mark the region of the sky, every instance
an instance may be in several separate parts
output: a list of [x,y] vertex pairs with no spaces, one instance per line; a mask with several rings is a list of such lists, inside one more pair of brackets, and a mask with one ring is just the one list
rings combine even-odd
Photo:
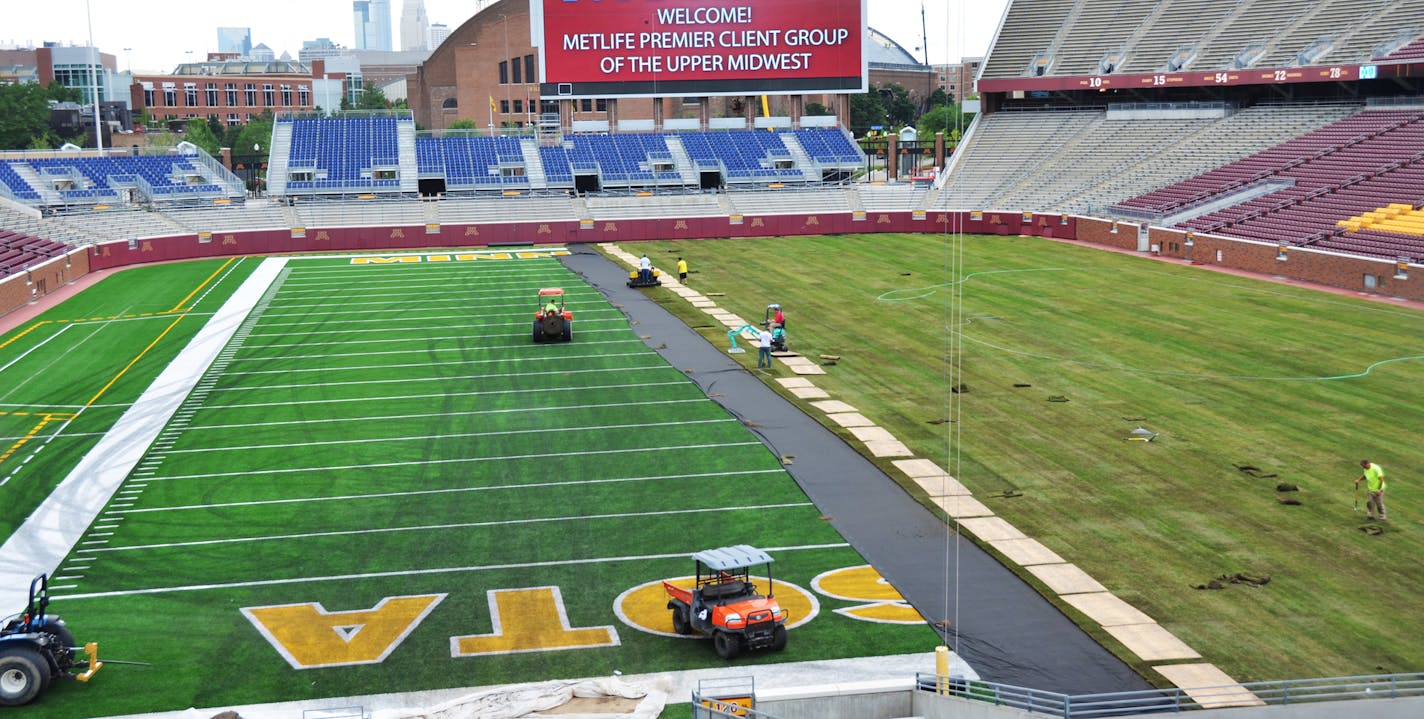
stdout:
[[[236,2],[182,3],[172,12],[161,11],[162,4],[124,2],[113,0],[52,0],[32,4],[24,0],[6,0],[0,27],[0,47],[37,46],[46,41],[87,46],[90,29],[85,17],[91,19],[94,44],[102,51],[116,56],[119,71],[132,68],[135,72],[166,73],[190,59],[201,60],[217,48],[216,27],[251,27],[253,44],[265,43],[280,57],[284,50],[296,59],[303,41],[325,36],[343,46],[354,47],[354,31],[350,0],[240,0]],[[920,10],[923,3],[928,30],[930,63],[938,64],[985,54],[1008,0],[868,0],[869,25],[897,41],[918,58],[923,59]],[[424,0],[429,21],[456,28],[474,14],[474,0]],[[399,19],[402,0],[391,0],[394,43],[399,44]]]

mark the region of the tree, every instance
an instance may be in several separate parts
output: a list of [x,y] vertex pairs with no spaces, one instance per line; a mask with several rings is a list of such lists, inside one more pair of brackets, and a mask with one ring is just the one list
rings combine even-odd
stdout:
[[477,130],[478,126],[475,121],[467,118],[462,118],[452,121],[447,127],[447,129],[454,130]]
[[32,82],[0,86],[0,121],[0,149],[26,149],[35,138],[49,137],[50,106],[50,91]]
[[390,107],[390,103],[384,94],[383,90],[379,86],[367,81],[364,85],[364,89],[355,109],[364,110],[373,110],[386,109]]
[[910,100],[908,92],[904,87],[894,83],[887,83],[881,86],[879,92],[882,96],[890,125],[895,129],[908,125],[913,124],[919,115],[918,108],[914,102]]
[[917,129],[920,138],[928,139],[938,132],[946,132],[961,127],[961,116],[959,107],[955,105],[938,105],[919,118]]
[[269,154],[274,120],[270,111],[265,111],[260,115],[256,116],[244,126],[237,136],[237,140],[231,146],[236,154],[243,155],[258,155],[264,162]]
[[833,115],[834,113],[823,105],[815,102],[805,104],[803,114],[807,116],[816,116]]
[[953,97],[948,94],[943,87],[936,87],[930,96],[928,102],[928,108],[932,109],[943,105],[947,105],[953,103]]
[[872,88],[871,92],[849,96],[850,118],[850,129],[855,136],[864,136],[872,126],[882,126],[886,124],[886,117],[885,108],[879,93]]
[[188,121],[184,132],[185,140],[202,149],[210,155],[218,155],[220,148],[220,140],[209,126],[207,120],[202,118],[195,118]]

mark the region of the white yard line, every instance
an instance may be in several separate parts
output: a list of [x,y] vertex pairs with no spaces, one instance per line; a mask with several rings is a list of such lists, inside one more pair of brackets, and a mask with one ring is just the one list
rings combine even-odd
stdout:
[[[407,577],[427,575],[590,565],[602,565],[621,562],[641,562],[670,559],[686,560],[687,552],[674,553],[612,557],[595,557],[579,559],[486,565],[474,565],[309,577],[290,578],[164,587],[64,595],[63,599],[88,599],[224,589],[372,579],[388,577]],[[769,553],[848,548],[849,543],[834,543],[760,548]]]
[[[490,521],[419,525],[400,527],[377,527],[358,529],[227,538],[86,549],[79,549],[80,553],[107,553],[275,541],[295,540],[343,536],[359,536],[417,531],[433,531],[453,529],[483,528],[546,523],[581,522],[596,520],[691,515],[751,510],[756,511],[812,507],[810,502],[763,504],[686,509],[525,518]],[[96,538],[110,534],[90,534]]]
[[[223,376],[283,375],[307,373],[366,372],[402,368],[438,367],[511,362],[509,357],[476,360],[472,359],[460,359],[453,361],[408,363],[330,367],[302,368],[225,372]],[[289,360],[324,360],[337,358],[405,354],[429,355],[440,352],[466,352],[465,348],[454,347],[441,349],[437,348],[386,352],[345,353],[299,356],[285,356],[267,359],[268,363]],[[647,357],[647,350],[640,352],[585,355],[569,355],[519,358],[519,363],[550,362],[565,362],[570,360],[599,359],[621,357]]]
[[296,442],[235,446],[209,446],[186,449],[169,449],[163,454],[206,454],[231,451],[248,452],[257,450],[299,448],[397,442],[423,442],[435,439],[461,439],[532,434],[547,435],[552,432],[564,433],[605,430],[638,429],[732,423],[740,424],[740,420],[732,417],[724,417],[714,419],[618,424],[607,424],[565,427],[549,427],[481,432],[469,432],[442,434],[427,434],[387,437],[352,438],[320,441],[305,440]]
[[[406,342],[426,343],[440,341],[466,341],[472,338],[469,334],[452,336],[397,338],[377,338],[366,340],[358,340],[323,342],[308,342],[277,344],[245,344],[244,351],[249,353],[255,350],[307,347],[347,346],[372,344],[387,345],[394,345]],[[310,356],[280,355],[275,357],[270,356],[234,358],[231,363],[258,361],[265,362],[281,359],[314,359],[341,355],[316,355]],[[643,343],[637,337],[627,339],[580,342],[578,346],[595,345]],[[500,347],[466,347],[460,348],[466,351],[474,350],[507,349],[514,346],[507,345]],[[366,352],[361,355],[382,354],[386,353]],[[516,346],[530,347],[526,342]],[[409,350],[398,350],[393,352],[409,352]],[[419,351],[426,351],[423,346]]]
[[408,461],[301,467],[178,475],[152,478],[152,481],[231,477],[250,477],[312,472],[404,467],[421,465],[476,463],[484,462],[576,456],[616,454],[628,454],[669,451],[685,452],[689,450],[747,446],[765,446],[759,441],[746,441],[692,445],[675,445],[603,450],[587,450],[583,451],[465,458],[425,459]]
[[76,544],[191,391],[286,264],[286,259],[268,258],[257,268],[104,436],[0,548],[0,607],[19,607],[25,604],[30,580],[39,573],[53,573],[72,547]]
[[283,421],[272,421],[188,426],[184,432],[219,429],[259,428],[295,425],[320,425],[375,421],[388,422],[402,420],[506,414],[524,414],[542,412],[568,412],[580,410],[625,407],[645,407],[680,404],[703,404],[706,400],[701,398],[671,400],[642,401],[538,407],[521,407],[505,409],[427,413],[326,418]]
[[[437,399],[491,395],[505,395],[510,393],[509,388],[499,390],[456,392],[444,392],[407,395],[374,395],[350,398],[307,400],[295,400],[268,402],[210,405],[199,409],[206,411],[217,411],[230,409],[335,404],[363,402],[387,402],[409,400]],[[674,381],[565,387],[539,389],[540,393],[617,389],[636,389],[673,386],[688,386],[685,380]]]
[[[357,380],[341,382],[325,382],[314,384],[304,383],[247,387],[235,387],[215,388],[213,392],[239,392],[264,391],[278,389],[298,389],[320,387],[354,386],[380,384],[435,383],[445,383],[457,381],[493,379],[515,377],[519,378],[550,375],[565,376],[571,375],[616,372],[633,372],[671,370],[670,366],[657,357],[660,364],[649,367],[625,367],[578,370],[559,370],[540,372],[519,372],[443,377],[418,377],[412,378]],[[544,388],[538,388],[539,392],[550,391]]]
[[[337,330],[310,332],[301,336],[340,334],[381,333],[428,330],[431,320],[461,320],[472,319],[468,313],[455,316],[408,318],[427,323],[408,327],[389,326],[389,320],[382,319],[345,321],[345,325],[383,325],[373,329],[361,330]],[[505,322],[481,324],[458,324],[453,322],[442,324],[443,328],[523,327],[526,331],[532,327],[533,313],[523,317],[527,322]],[[322,320],[306,322],[286,323],[264,323],[263,327],[293,327],[315,325],[328,325],[329,321]],[[578,319],[584,322],[596,321],[604,322],[627,321],[619,312],[615,317],[604,319],[585,319],[584,315],[595,313],[591,311],[578,314]],[[254,333],[252,337],[290,337],[292,332],[275,332],[273,333]],[[482,335],[479,337],[495,337],[500,335]],[[609,310],[608,313],[617,313],[617,310]]]
[[[205,511],[213,509],[336,501],[357,501],[361,500],[462,493],[518,490],[553,487],[575,487],[584,485],[609,484],[733,477],[785,473],[783,468],[770,469],[726,471],[685,474],[667,474],[663,475],[541,482],[423,490],[263,500],[157,507],[129,510],[126,515],[183,511]],[[93,529],[108,529],[113,527],[96,525]]]

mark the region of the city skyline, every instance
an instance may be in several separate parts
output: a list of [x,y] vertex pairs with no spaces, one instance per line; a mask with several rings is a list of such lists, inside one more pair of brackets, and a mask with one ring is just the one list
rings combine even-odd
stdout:
[[[296,58],[305,40],[324,36],[345,47],[356,48],[352,16],[352,0],[305,0],[301,3],[286,3],[275,0],[250,0],[237,9],[199,4],[179,14],[136,14],[121,3],[92,3],[93,42],[100,50],[118,57],[120,71],[132,67],[135,72],[170,72],[182,62],[201,59],[218,50],[216,27],[248,27],[252,45],[265,44],[279,56],[285,52]],[[924,0],[931,64],[939,64],[984,55],[1009,0],[990,0],[980,3],[950,3],[946,0]],[[6,23],[0,30],[0,46],[38,46],[50,41],[66,45],[87,45],[85,3],[81,0],[56,0],[42,7],[25,5],[6,11]],[[868,4],[868,24],[900,44],[918,58],[923,59],[920,13],[921,0],[876,0]],[[465,23],[481,4],[470,0],[424,0],[429,22],[442,24],[453,30]],[[75,22],[60,22],[55,18],[69,18]]]

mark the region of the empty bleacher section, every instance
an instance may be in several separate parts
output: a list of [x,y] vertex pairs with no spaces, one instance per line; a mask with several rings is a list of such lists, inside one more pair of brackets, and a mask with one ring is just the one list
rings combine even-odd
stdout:
[[[1413,207],[1424,202],[1424,110],[1369,110],[1357,114],[1245,158],[1191,178],[1122,202],[1119,208],[1168,214],[1198,205],[1211,210],[1177,223],[1180,228],[1289,245],[1311,244],[1340,249],[1380,231],[1366,222],[1350,222],[1398,202]],[[1397,247],[1371,249],[1360,242],[1359,252],[1393,257],[1424,257],[1424,244],[1416,240],[1408,253]],[[1234,204],[1229,201],[1233,194],[1258,184],[1271,190]],[[1223,208],[1206,204],[1224,197]],[[1408,245],[1408,235],[1397,240]]]
[[846,213],[851,211],[850,201],[844,190],[796,190],[785,189],[774,192],[738,192],[728,193],[726,197],[739,215],[769,215],[826,212],[835,212]]
[[195,147],[185,144],[170,154],[156,155],[137,155],[76,150],[71,151],[17,152],[0,154],[0,196],[23,205],[59,210],[113,204],[139,204],[210,203],[215,200],[244,198],[245,194],[241,181],[215,161]]
[[907,184],[881,185],[864,184],[855,186],[853,190],[859,197],[863,209],[868,212],[903,211],[912,211],[924,208],[930,193],[926,187]]
[[1135,112],[1130,104],[1105,110],[1001,112],[978,119],[934,207],[941,209],[1073,212],[1092,212],[1155,188],[1178,181],[1278,144],[1281,138],[1307,133],[1359,110],[1360,105],[1336,104],[1260,105],[1236,112],[1220,107],[1225,117],[1178,118],[1174,106],[1150,107]]
[[1320,0],[1305,3],[1291,0],[1017,0],[1011,4],[983,70],[983,78],[1001,78],[1227,70],[1245,68],[1279,68],[1326,64],[1365,63],[1381,57],[1406,60],[1413,55],[1395,56],[1388,54],[1424,36],[1424,0]]
[[276,125],[285,125],[280,132],[274,127],[272,151],[286,158],[284,174],[269,173],[268,190],[276,194],[358,194],[415,192],[415,178],[401,178],[402,133],[414,138],[414,119],[409,113],[390,114],[380,113],[346,117],[327,117],[288,115],[278,116]]
[[0,229],[0,276],[10,275],[49,259],[63,255],[72,248],[62,243],[36,237],[16,230]]
[[697,217],[726,216],[727,212],[718,202],[716,194],[671,194],[665,195],[631,196],[594,196],[587,198],[586,203],[591,218],[596,220],[634,218],[651,218],[673,216]]
[[[279,117],[273,132],[269,193],[278,196],[437,194],[470,194],[488,192],[699,187],[707,184],[748,185],[811,182],[842,178],[865,164],[865,156],[845,131],[837,127],[807,127],[775,131],[742,129],[684,132],[577,133],[550,140],[530,136],[453,133],[415,137],[410,115],[393,116]],[[407,128],[412,137],[408,151],[398,138]],[[402,168],[414,167],[417,177],[410,177]]]

